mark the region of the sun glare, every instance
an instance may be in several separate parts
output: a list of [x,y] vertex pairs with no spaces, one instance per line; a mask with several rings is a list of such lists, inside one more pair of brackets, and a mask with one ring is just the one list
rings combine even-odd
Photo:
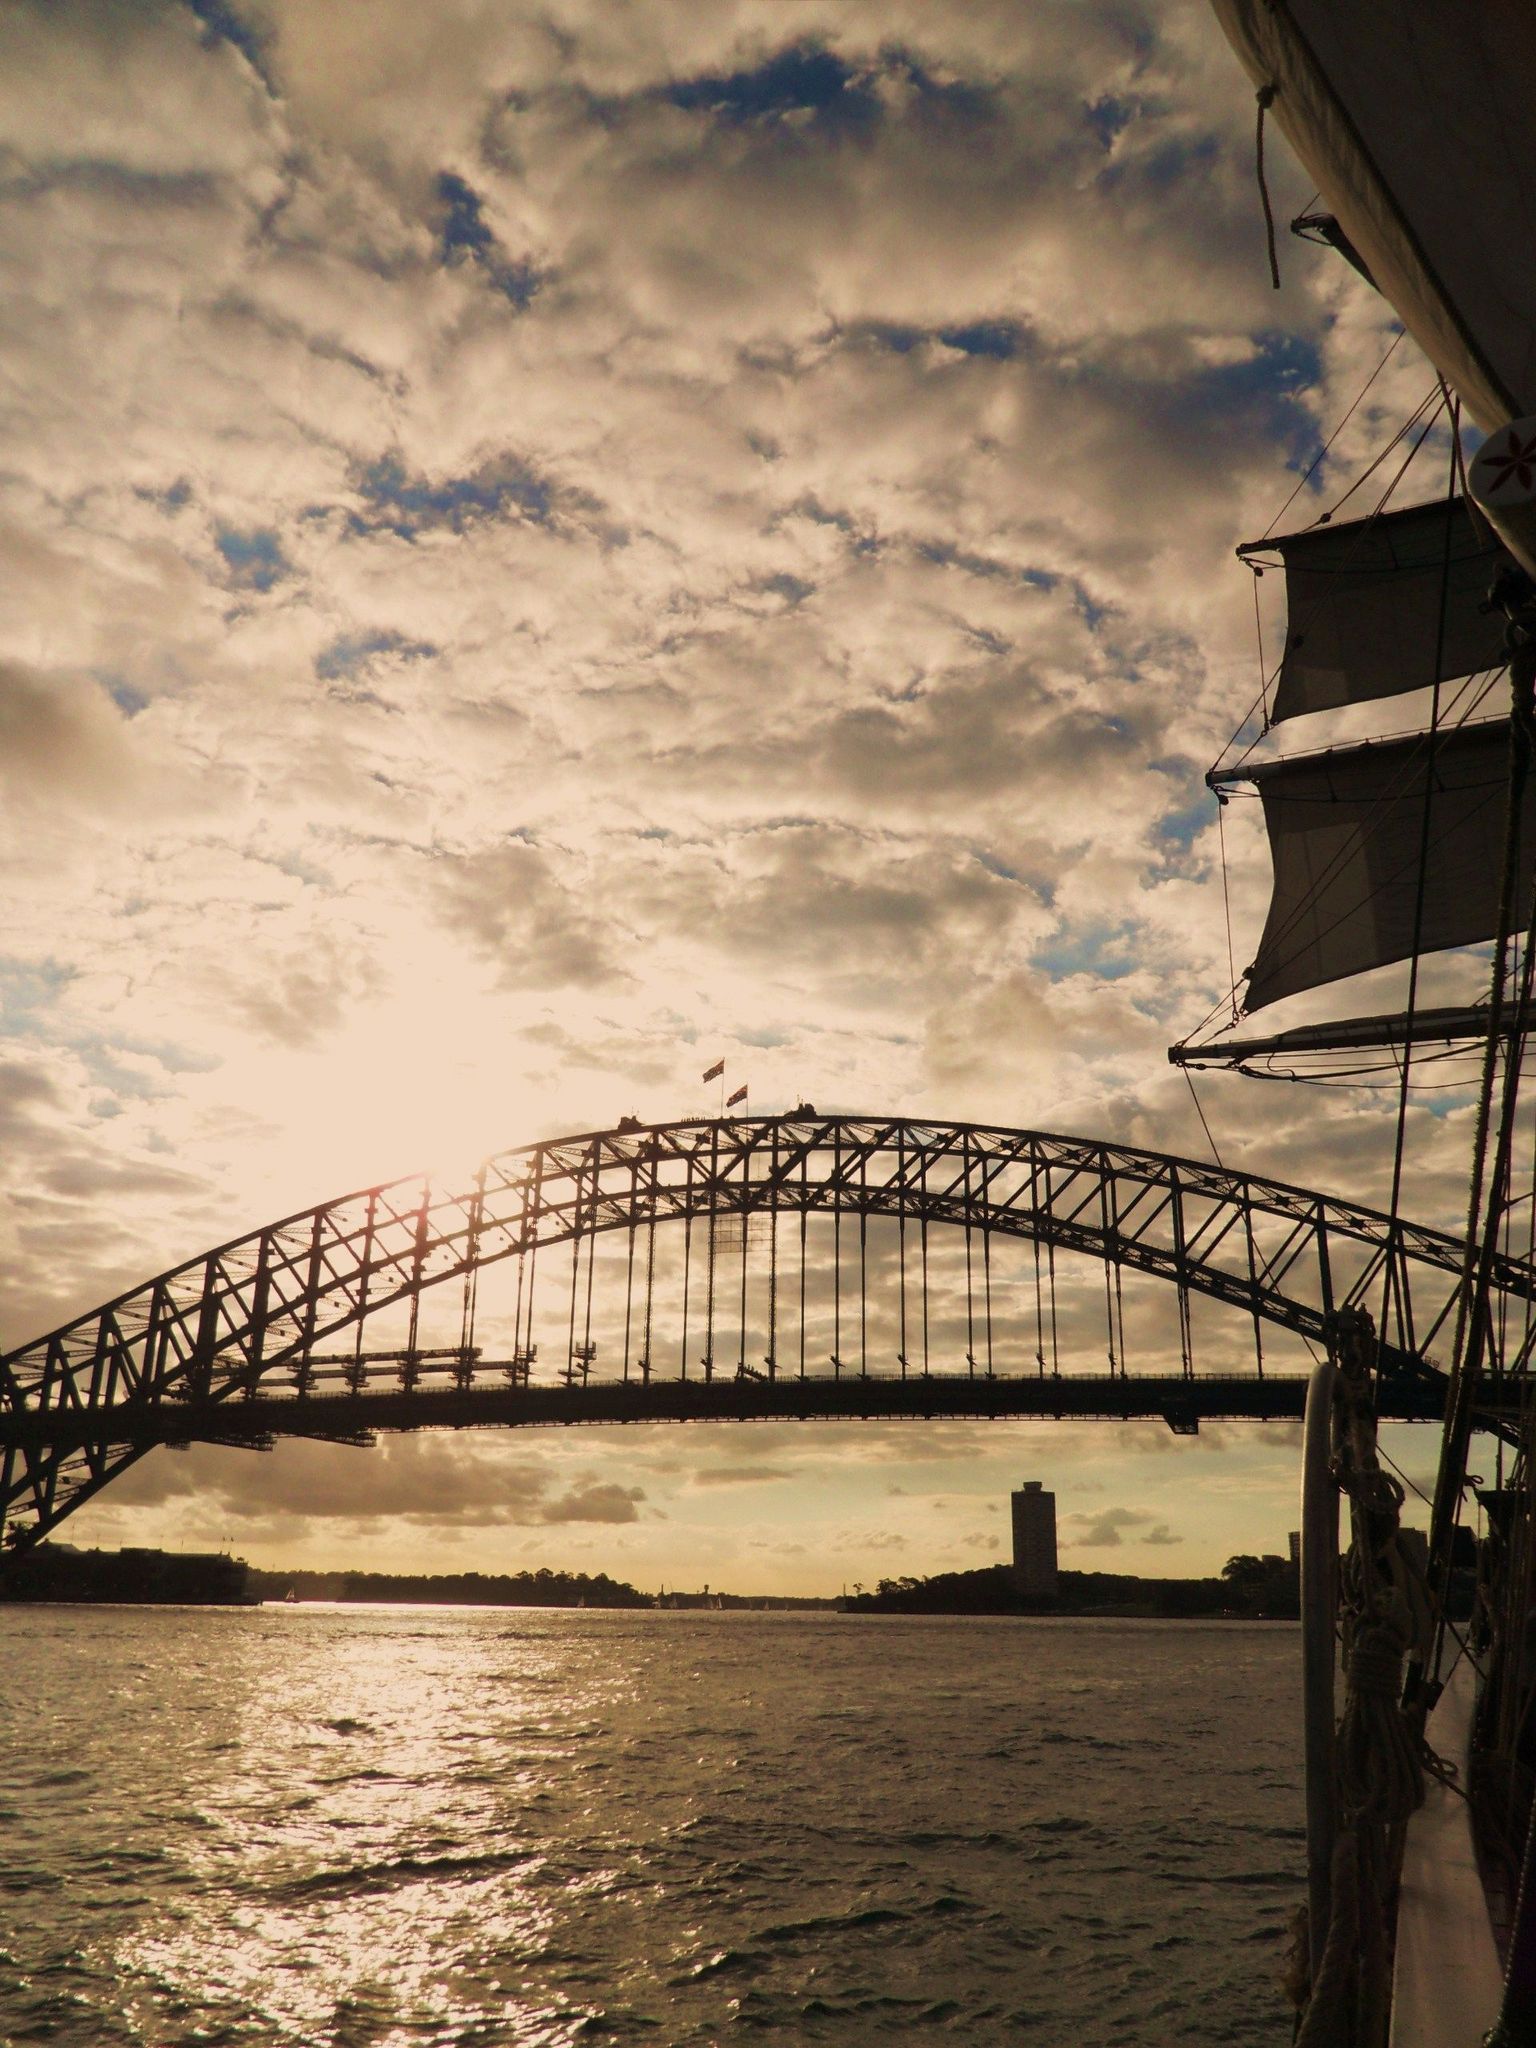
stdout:
[[319,1048],[230,1046],[224,1066],[208,1082],[209,1101],[236,1093],[267,1126],[265,1183],[280,1184],[294,1200],[322,1198],[347,1188],[425,1171],[441,1184],[467,1184],[482,1159],[564,1127],[583,1128],[607,1112],[568,1077],[552,1086],[525,1034],[536,1013],[527,1002],[485,987],[483,978],[444,947],[423,945],[395,956],[388,992],[360,1007]]

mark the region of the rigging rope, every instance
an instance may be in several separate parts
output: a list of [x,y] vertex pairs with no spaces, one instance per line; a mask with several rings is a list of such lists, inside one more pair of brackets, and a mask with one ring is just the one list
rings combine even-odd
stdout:
[[1274,220],[1264,167],[1264,130],[1266,113],[1276,97],[1277,89],[1272,82],[1260,88],[1257,93],[1256,156],[1256,173],[1264,215],[1267,249],[1272,288],[1278,291],[1282,287],[1277,257]]
[[1227,799],[1223,792],[1216,792],[1218,807],[1217,817],[1226,942],[1230,981],[1231,1023],[1235,1027],[1239,1020],[1237,993],[1238,978],[1235,968],[1235,955],[1233,946],[1228,866],[1224,822]]
[[[1369,479],[1384,462],[1396,446],[1423,423],[1416,441],[1371,515],[1372,518],[1383,508],[1438,421],[1443,402],[1444,383],[1437,379],[1413,411],[1367,467],[1317,523],[1331,523],[1339,510]],[[1427,420],[1422,420],[1426,409],[1438,399]]]
[[1267,736],[1271,726],[1268,705],[1268,677],[1265,657],[1262,622],[1258,586],[1264,572],[1260,564],[1250,561],[1248,565],[1252,573],[1252,587],[1259,680],[1259,701],[1261,713],[1261,737]]
[[[1513,932],[1523,794],[1531,757],[1532,684],[1536,679],[1536,643],[1527,641],[1512,652],[1511,665],[1510,775],[1497,935],[1494,951],[1488,1025],[1470,1177],[1465,1259],[1460,1284],[1445,1424],[1430,1535],[1430,1574],[1443,1611],[1453,1532],[1459,1510],[1473,1421],[1472,1402],[1486,1341],[1486,1304],[1500,1205],[1506,1192],[1523,1042],[1510,1047],[1500,1105],[1493,1176],[1487,1177],[1487,1148],[1493,1128],[1493,1100]],[[1519,1000],[1527,1000],[1531,984],[1532,948],[1528,940]]]
[[[1415,1019],[1417,1011],[1420,952],[1423,930],[1434,789],[1434,769],[1440,729],[1442,684],[1451,559],[1453,513],[1458,479],[1460,400],[1453,397],[1442,381],[1442,391],[1450,410],[1452,453],[1446,493],[1446,516],[1438,601],[1432,701],[1425,771],[1404,1040],[1402,1053],[1390,1201],[1388,1207],[1392,1231],[1396,1231],[1399,1215]],[[1382,1322],[1385,1326],[1400,1275],[1389,1244],[1384,1276]],[[1403,1304],[1399,1293],[1395,1303],[1400,1339],[1402,1334]]]
[[1272,519],[1261,538],[1268,539],[1276,526],[1309,482],[1358,408],[1404,338],[1406,330],[1400,327],[1392,341],[1361,389],[1282,506]]
[[1224,1165],[1196,1090],[1190,1070],[1187,1066],[1182,1069],[1199,1119],[1214,1158],[1219,1168],[1225,1171]]

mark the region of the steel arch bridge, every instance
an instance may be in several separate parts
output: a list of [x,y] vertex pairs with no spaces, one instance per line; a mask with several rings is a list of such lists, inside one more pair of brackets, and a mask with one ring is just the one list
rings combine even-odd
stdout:
[[[1428,1354],[1448,1341],[1462,1286],[1464,1247],[1456,1238],[1286,1183],[1102,1142],[992,1126],[818,1114],[806,1104],[783,1116],[638,1124],[555,1140],[494,1156],[462,1187],[415,1177],[347,1194],[227,1242],[0,1358],[0,1503],[12,1543],[36,1541],[152,1447],[201,1441],[267,1448],[279,1434],[365,1444],[379,1428],[823,1416],[1161,1415],[1178,1431],[1217,1415],[1287,1420],[1301,1414],[1305,1374],[1265,1371],[1265,1326],[1323,1345],[1338,1310],[1383,1305],[1382,1413],[1429,1420],[1444,1411],[1445,1381]],[[1102,1264],[1109,1373],[1060,1371],[1056,1254]],[[1532,1350],[1536,1268],[1509,1256],[1495,1261],[1489,1311],[1492,1383],[1523,1372]],[[1122,1274],[1166,1282],[1177,1308],[1177,1371],[1127,1370]],[[930,1232],[934,1226],[964,1248],[964,1331],[938,1370],[930,1354]],[[1203,1297],[1236,1312],[1254,1347],[1243,1372],[1202,1372],[1195,1362],[1191,1303]],[[474,1336],[480,1274],[510,1260],[517,1276],[507,1356],[488,1360]],[[622,1335],[601,1359],[591,1331],[598,1242],[617,1246],[624,1282]],[[993,1245],[1013,1238],[1033,1247],[1033,1291],[1015,1279],[1006,1342],[994,1343]],[[658,1236],[681,1271],[681,1338],[657,1331]],[[870,1276],[888,1294],[899,1294],[895,1345],[870,1364]],[[766,1241],[761,1364],[748,1362],[747,1266]],[[454,1342],[423,1341],[422,1302],[448,1286]],[[548,1253],[564,1246],[556,1343],[549,1343]],[[829,1345],[824,1365],[807,1362],[815,1295]],[[545,1254],[544,1362],[534,1325],[540,1253]],[[716,1340],[738,1306],[737,1357],[717,1358]],[[370,1347],[368,1334],[391,1316],[404,1320],[403,1338]],[[816,1260],[806,1250],[813,1227],[831,1238]],[[948,1319],[959,1332],[958,1282]]]

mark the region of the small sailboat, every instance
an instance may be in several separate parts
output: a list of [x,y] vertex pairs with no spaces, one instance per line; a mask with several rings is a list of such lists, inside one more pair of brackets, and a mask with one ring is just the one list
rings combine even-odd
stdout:
[[[1266,121],[1283,130],[1327,207],[1295,225],[1334,247],[1384,295],[1440,377],[1434,403],[1453,447],[1437,501],[1316,525],[1239,549],[1252,566],[1285,576],[1289,621],[1273,694],[1210,779],[1222,802],[1249,791],[1261,805],[1275,872],[1270,910],[1228,1018],[1171,1050],[1176,1063],[1298,1078],[1385,1079],[1393,1092],[1392,1211],[1413,1175],[1414,1090],[1427,1077],[1461,1079],[1470,1138],[1466,1261],[1439,1357],[1407,1323],[1388,1252],[1371,1302],[1341,1312],[1308,1409],[1302,1578],[1306,1656],[1309,1910],[1300,2041],[1419,2048],[1536,2041],[1536,1405],[1528,1397],[1534,1327],[1495,1327],[1488,1286],[1494,1261],[1536,1270],[1536,1125],[1525,1089],[1536,952],[1536,124],[1536,10],[1525,0],[1211,0],[1257,95],[1260,190]],[[1398,1524],[1403,1491],[1376,1454],[1373,1406],[1381,1336],[1440,1376],[1445,1411],[1427,1545]],[[1400,999],[1320,1014],[1324,990],[1397,964]],[[1300,996],[1310,1014],[1280,1030],[1254,1031],[1254,1014]],[[1293,746],[1299,720],[1341,727],[1332,744]],[[1492,1445],[1493,1484],[1469,1469],[1475,1432]],[[1343,1714],[1335,1725],[1335,1630],[1345,1646]],[[1341,1499],[1352,1527],[1349,1558],[1337,1559]],[[1468,470],[1461,448],[1466,425],[1484,437]]]

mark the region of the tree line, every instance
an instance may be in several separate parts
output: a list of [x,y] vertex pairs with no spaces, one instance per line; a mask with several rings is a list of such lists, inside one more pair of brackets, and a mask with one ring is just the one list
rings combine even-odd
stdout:
[[637,1608],[650,1607],[652,1597],[603,1573],[592,1574],[544,1569],[507,1574],[484,1574],[475,1570],[451,1575],[309,1570],[273,1571],[251,1568],[249,1588],[267,1602],[283,1602],[291,1592],[295,1600],[499,1606]]

